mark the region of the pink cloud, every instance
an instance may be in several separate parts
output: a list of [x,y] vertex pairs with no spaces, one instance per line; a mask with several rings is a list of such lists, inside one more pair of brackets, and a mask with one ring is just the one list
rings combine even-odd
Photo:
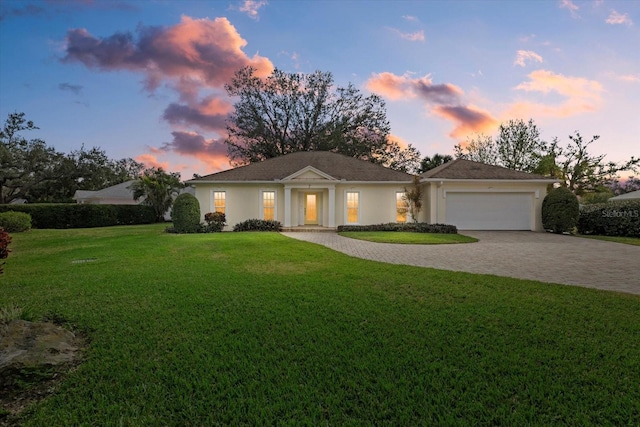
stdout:
[[536,53],[532,51],[522,50],[518,50],[516,54],[516,58],[514,61],[514,65],[518,65],[525,68],[527,62],[543,62],[543,58]]
[[393,28],[390,29],[402,38],[406,40],[413,41],[417,41],[424,42],[425,40],[424,32],[425,31],[421,30],[411,33],[405,33],[400,31],[400,30]]
[[375,74],[366,82],[367,89],[371,91],[394,100],[403,99],[409,99],[418,97],[430,103],[442,104],[458,102],[459,98],[465,93],[460,88],[452,84],[433,84],[430,75],[426,75],[420,78],[412,78],[406,75],[400,76],[387,72]]
[[612,10],[610,16],[604,21],[608,24],[614,25],[618,25],[625,24],[629,26],[633,25],[633,22],[630,17],[626,14],[621,14],[614,10]]
[[176,131],[172,132],[173,140],[163,145],[161,150],[168,151],[172,151],[184,155],[192,156],[208,162],[229,164],[229,159],[227,155],[227,148],[223,141],[218,139],[207,139],[203,136],[195,132]]
[[599,82],[579,77],[571,77],[545,70],[536,70],[528,75],[529,81],[519,84],[515,89],[527,92],[536,92],[544,94],[557,93],[566,99],[559,104],[551,105],[539,103],[523,102],[515,103],[510,109],[508,113],[515,117],[528,117],[540,115],[556,117],[566,117],[585,112],[595,111],[600,107],[602,100],[601,94],[604,90]]
[[152,91],[163,81],[169,81],[180,87],[186,81],[208,87],[220,88],[227,83],[236,71],[245,66],[255,67],[257,76],[267,76],[274,68],[270,60],[257,54],[250,58],[242,50],[247,43],[226,18],[206,19],[193,19],[183,15],[180,23],[171,27],[140,27],[135,37],[130,33],[117,33],[108,37],[100,38],[94,36],[84,29],[68,30],[66,42],[66,55],[61,61],[68,62],[79,62],[90,68],[98,68],[104,70],[125,70],[141,72],[146,75],[146,87]]
[[158,168],[162,168],[166,171],[169,170],[169,162],[163,162],[159,161],[155,155],[146,153],[148,154],[143,154],[136,157],[135,160],[145,165],[145,168],[151,168],[153,167]]
[[572,0],[560,0],[560,4],[559,7],[561,8],[568,9],[574,18],[578,18],[579,16],[578,12],[579,8]]
[[255,19],[259,19],[259,9],[264,6],[268,4],[267,1],[262,0],[260,1],[249,0],[245,0],[242,5],[239,9],[242,12],[246,13],[250,18]]
[[231,111],[233,111],[233,105],[227,101],[210,96],[197,103],[191,103],[188,105],[173,103],[169,104],[163,114],[163,118],[168,122],[174,125],[194,125],[204,130],[213,131],[222,135],[226,130],[226,119]]
[[432,111],[437,115],[448,120],[455,122],[456,126],[450,134],[451,138],[463,139],[472,134],[486,132],[492,130],[497,127],[498,122],[489,112],[471,105],[466,106],[435,106]]

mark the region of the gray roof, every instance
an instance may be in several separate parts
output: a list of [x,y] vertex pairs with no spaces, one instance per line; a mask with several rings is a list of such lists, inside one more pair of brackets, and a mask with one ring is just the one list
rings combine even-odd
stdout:
[[637,191],[634,191],[616,196],[609,199],[608,200],[610,201],[623,200],[640,199],[640,190],[635,190]]
[[412,175],[341,154],[327,151],[306,151],[297,152],[259,162],[212,174],[188,181],[188,183],[209,182],[217,182],[268,181],[281,180],[309,166],[314,168],[338,180],[366,182],[409,182],[413,179]]
[[551,182],[556,180],[540,175],[513,170],[498,166],[481,163],[459,158],[439,166],[420,175],[421,179],[458,179],[481,180],[548,180]]
[[[133,200],[133,190],[130,188],[132,184],[136,182],[134,179],[129,181],[118,184],[99,190],[94,191],[88,190],[76,190],[75,194],[73,198],[77,200],[80,199],[120,199]],[[179,194],[188,193],[195,195],[195,189],[191,187],[187,187],[180,190]]]
[[77,190],[73,198],[75,199],[133,199],[133,191],[129,187],[136,181],[132,180],[118,184],[99,190],[94,191],[88,190]]

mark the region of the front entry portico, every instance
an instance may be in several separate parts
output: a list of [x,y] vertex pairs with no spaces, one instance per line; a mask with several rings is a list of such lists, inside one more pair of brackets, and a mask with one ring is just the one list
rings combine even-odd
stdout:
[[307,225],[317,225],[330,228],[335,228],[335,185],[331,184],[308,184],[304,185],[296,184],[286,184],[284,190],[284,227]]

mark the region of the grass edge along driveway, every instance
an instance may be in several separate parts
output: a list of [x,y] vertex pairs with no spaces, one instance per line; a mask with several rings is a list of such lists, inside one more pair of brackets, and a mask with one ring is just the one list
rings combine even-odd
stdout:
[[441,244],[470,243],[477,242],[478,239],[460,234],[434,233],[421,233],[396,231],[392,232],[382,231],[358,231],[354,232],[339,232],[338,234],[345,237],[379,243],[412,244]]
[[640,296],[496,277],[386,264],[352,258],[328,249],[273,233],[227,233],[203,235],[174,235],[162,233],[163,225],[74,230],[37,230],[15,235],[4,275],[0,277],[0,306],[19,305],[34,317],[54,316],[87,333],[91,339],[85,362],[67,376],[52,396],[25,412],[21,425],[293,425],[458,425],[462,424],[551,425],[638,425],[640,413]]

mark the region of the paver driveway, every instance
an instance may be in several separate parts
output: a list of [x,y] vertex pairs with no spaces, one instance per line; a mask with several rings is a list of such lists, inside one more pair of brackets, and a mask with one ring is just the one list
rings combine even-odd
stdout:
[[376,243],[346,238],[334,233],[302,232],[282,233],[290,237],[320,244],[355,257],[385,262],[475,273],[480,273],[580,286],[631,293],[640,295],[640,247],[610,242],[547,233],[499,231],[466,231],[462,233],[479,239],[478,243],[441,245],[407,245]]

